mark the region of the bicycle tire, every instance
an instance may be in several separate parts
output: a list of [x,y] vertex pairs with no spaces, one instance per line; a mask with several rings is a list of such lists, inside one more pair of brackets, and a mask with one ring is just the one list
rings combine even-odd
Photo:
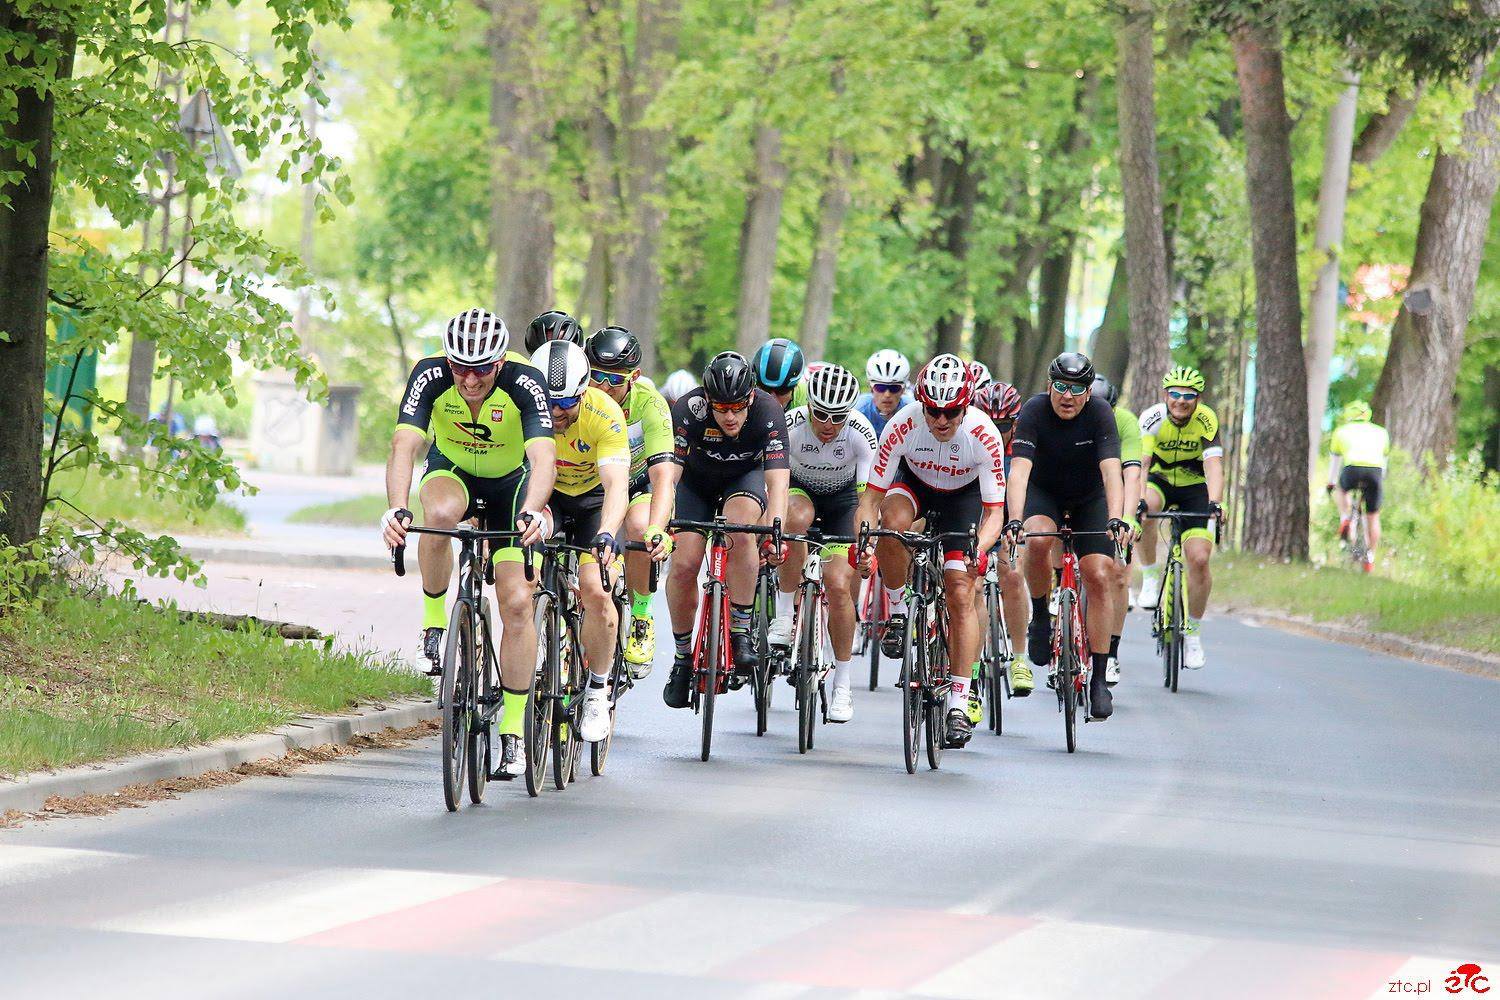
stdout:
[[816,588],[807,585],[800,596],[799,606],[803,611],[797,623],[796,656],[793,668],[797,676],[798,754],[805,754],[813,746],[813,731],[817,706],[817,680],[818,666],[817,645],[820,641],[816,611]]
[[1062,701],[1067,752],[1072,753],[1076,751],[1076,716],[1078,701],[1075,675],[1077,671],[1073,616],[1075,596],[1070,590],[1062,589],[1059,593],[1058,613],[1057,617],[1058,643],[1057,686]]
[[578,634],[570,620],[563,628],[563,649],[566,653],[566,662],[558,667],[558,678],[567,677],[567,683],[560,685],[562,698],[552,722],[556,732],[552,740],[552,784],[559,792],[568,787],[578,769],[578,712],[583,703],[583,690],[588,681],[583,663],[583,651],[578,642]]
[[1184,655],[1185,603],[1185,596],[1183,592],[1182,567],[1180,560],[1174,560],[1171,569],[1173,583],[1172,608],[1173,623],[1171,629],[1170,690],[1174,693],[1178,692],[1181,667]]
[[705,762],[710,759],[712,742],[714,710],[717,692],[719,666],[723,655],[723,605],[725,598],[722,585],[716,582],[710,584],[708,591],[709,607],[708,632],[704,646],[706,662],[703,671],[705,684],[700,708],[701,722],[701,740],[700,759]]
[[1002,628],[999,595],[993,592],[995,588],[987,582],[985,588],[985,603],[988,620],[986,624],[986,653],[982,660],[982,668],[984,672],[984,694],[989,703],[989,722],[991,731],[998,735],[1003,732],[1002,678],[1006,670],[1006,659],[1003,654]]
[[907,618],[907,632],[900,676],[900,689],[902,694],[903,730],[903,752],[906,769],[909,774],[915,774],[918,756],[923,707],[922,702],[922,671],[921,662],[925,654],[925,643],[917,641],[916,637],[925,631],[925,617],[921,605],[911,608]]
[[470,726],[468,753],[468,788],[470,803],[481,804],[487,786],[492,765],[494,737],[494,706],[499,697],[498,666],[495,660],[488,614],[488,602],[480,601],[478,640],[475,644],[475,662],[483,662],[486,666],[475,674],[475,708]]
[[949,677],[947,658],[946,631],[943,625],[945,618],[945,608],[940,602],[936,608],[935,627],[931,628],[924,670],[923,699],[925,714],[925,747],[930,770],[939,770],[946,739],[946,705],[945,696],[939,692]]
[[549,596],[540,593],[536,599],[534,615],[538,645],[538,665],[534,671],[528,703],[527,728],[525,736],[527,758],[526,783],[529,796],[535,797],[539,795],[543,785],[553,732],[552,722],[558,683],[558,643],[554,600]]
[[469,677],[472,671],[469,661],[472,655],[472,621],[467,598],[455,602],[450,618],[440,684],[441,732],[441,758],[444,799],[447,811],[456,811],[461,803],[468,745],[467,735],[471,709]]

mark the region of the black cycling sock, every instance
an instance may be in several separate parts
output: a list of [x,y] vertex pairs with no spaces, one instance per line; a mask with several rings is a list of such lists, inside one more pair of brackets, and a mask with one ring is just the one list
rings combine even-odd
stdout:
[[750,623],[754,605],[748,604],[740,604],[731,602],[731,632],[749,632]]
[[1117,658],[1121,635],[1112,635],[1110,645],[1109,656]]
[[1049,617],[1047,597],[1033,597],[1031,600],[1033,621],[1046,621]]
[[432,598],[446,597],[447,587],[437,592],[429,592],[424,587],[423,592],[425,597]]
[[673,637],[675,645],[675,651],[678,656],[688,656],[691,652],[692,631],[682,633],[673,632]]
[[1092,669],[1096,677],[1103,677],[1108,665],[1109,653],[1104,653],[1092,652]]

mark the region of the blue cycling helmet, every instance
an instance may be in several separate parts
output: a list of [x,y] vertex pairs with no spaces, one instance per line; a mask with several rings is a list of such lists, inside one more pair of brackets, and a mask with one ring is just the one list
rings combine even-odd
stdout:
[[799,384],[804,368],[804,356],[799,346],[789,339],[775,338],[760,347],[752,357],[751,364],[758,385],[766,390],[785,391],[793,389]]

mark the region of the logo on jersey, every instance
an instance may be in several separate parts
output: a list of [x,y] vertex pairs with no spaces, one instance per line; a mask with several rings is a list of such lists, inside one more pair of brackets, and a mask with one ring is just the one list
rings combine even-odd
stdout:
[[492,408],[490,412],[490,420],[497,423],[503,421],[504,411],[500,408]]
[[707,406],[705,397],[701,396],[693,396],[688,398],[688,408],[691,414],[696,418],[701,420],[707,416]]
[[421,373],[413,382],[402,408],[404,414],[415,417],[424,391],[429,383],[442,376],[445,370],[442,366],[434,365]]
[[465,421],[459,421],[454,425],[470,434],[477,441],[487,444],[492,442],[492,430],[488,425]]
[[587,442],[580,439],[573,444],[575,448],[580,454],[590,452],[591,447]]

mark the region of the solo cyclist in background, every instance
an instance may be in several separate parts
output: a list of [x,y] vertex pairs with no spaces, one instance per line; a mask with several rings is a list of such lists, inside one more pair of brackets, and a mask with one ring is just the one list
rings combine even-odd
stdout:
[[[1133,538],[1139,538],[1141,527],[1135,517],[1142,494],[1142,473],[1143,451],[1138,418],[1127,408],[1119,405],[1120,388],[1104,376],[1096,374],[1093,386],[1093,396],[1105,398],[1113,410],[1119,435],[1124,492],[1123,518],[1129,526]],[[1128,562],[1111,562],[1111,569],[1115,577],[1115,594],[1108,665],[1106,671],[1107,682],[1111,687],[1120,680],[1119,646],[1129,604],[1129,588],[1130,566]]]
[[[1142,412],[1139,424],[1144,458],[1148,462],[1146,492],[1136,511],[1174,509],[1203,515],[1184,521],[1183,552],[1187,570],[1187,622],[1184,630],[1183,667],[1193,669],[1203,668],[1205,661],[1199,626],[1205,611],[1212,584],[1209,564],[1214,538],[1208,521],[1221,519],[1224,482],[1223,455],[1217,415],[1200,399],[1206,383],[1199,370],[1181,366],[1171,369],[1162,380],[1162,402]],[[1143,608],[1156,608],[1162,584],[1156,572],[1158,521],[1143,520],[1139,550],[1143,575],[1140,603]]]
[[805,365],[804,354],[795,342],[785,338],[774,338],[755,351],[750,360],[756,386],[767,393],[786,411],[807,404],[807,393],[802,381]]
[[856,403],[856,410],[867,419],[877,436],[882,434],[889,419],[899,410],[913,401],[908,389],[910,365],[906,356],[896,350],[884,349],[872,354],[866,363],[866,374],[870,391],[861,395]]
[[[1018,646],[1026,633],[1028,622],[1028,590],[1022,573],[1001,553],[993,554],[998,559],[997,570],[1002,600],[1004,622],[1012,643],[1012,653],[1008,666],[1012,694],[1016,697],[1029,697],[1034,687],[1034,676]],[[975,392],[973,404],[989,415],[1001,437],[1003,448],[1003,468],[1008,481],[1010,474],[1011,447],[1015,434],[1016,421],[1023,404],[1018,390],[1006,382],[992,381]],[[971,687],[971,722],[977,725],[980,721],[976,707],[980,685]],[[982,592],[979,596],[981,614],[985,613]]]
[[1340,515],[1339,538],[1348,536],[1352,515],[1349,491],[1358,488],[1362,491],[1365,509],[1367,546],[1364,569],[1367,573],[1373,568],[1376,548],[1380,539],[1380,513],[1383,496],[1383,480],[1389,453],[1389,436],[1385,428],[1372,422],[1370,406],[1362,401],[1354,401],[1342,408],[1340,425],[1334,430],[1331,440],[1328,491],[1334,493]]

